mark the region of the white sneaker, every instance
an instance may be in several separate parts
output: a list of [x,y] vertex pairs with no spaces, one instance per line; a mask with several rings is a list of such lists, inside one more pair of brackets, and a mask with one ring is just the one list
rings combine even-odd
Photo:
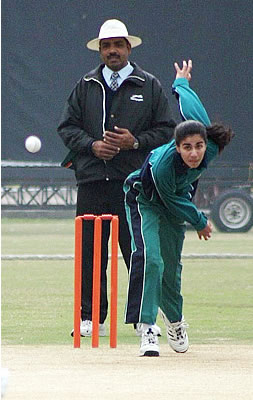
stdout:
[[186,330],[188,327],[188,325],[182,316],[182,320],[172,323],[169,321],[165,315],[162,310],[159,310],[160,314],[164,321],[166,327],[167,335],[168,342],[170,346],[174,351],[179,353],[183,353],[187,351],[189,347],[189,343],[188,336]]
[[155,357],[159,356],[159,348],[158,335],[158,331],[155,325],[142,324],[142,332],[140,350],[140,356],[144,356]]
[[[83,320],[85,321],[81,321],[80,326],[80,335],[83,337],[87,337],[92,335],[92,321],[88,320]],[[106,336],[106,328],[104,323],[100,324],[99,325],[99,336]],[[72,338],[74,334],[74,328],[71,333]]]
[[[140,323],[136,323],[138,324],[134,324],[136,335],[136,336],[140,337],[142,336],[142,332],[143,328],[142,325],[144,324]],[[154,326],[158,333],[157,332],[157,336],[162,336],[161,334],[161,330],[159,326],[155,324],[152,326]]]

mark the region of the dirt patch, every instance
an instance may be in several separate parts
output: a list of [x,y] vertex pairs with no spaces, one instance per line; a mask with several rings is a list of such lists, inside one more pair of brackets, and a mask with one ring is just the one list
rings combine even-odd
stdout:
[[83,346],[79,349],[74,349],[70,346],[2,346],[2,367],[8,368],[9,372],[8,386],[4,400],[81,400],[85,399],[108,400],[130,400],[130,396],[134,395],[139,400],[145,399],[174,400],[219,400],[234,399],[239,400],[253,398],[253,387],[252,383],[253,369],[253,346],[220,345],[192,345],[186,354],[176,354],[166,345],[161,344],[160,349],[160,357],[156,358],[138,357],[138,346],[129,345],[121,345],[116,349],[110,349],[106,344],[95,350],[87,346]]

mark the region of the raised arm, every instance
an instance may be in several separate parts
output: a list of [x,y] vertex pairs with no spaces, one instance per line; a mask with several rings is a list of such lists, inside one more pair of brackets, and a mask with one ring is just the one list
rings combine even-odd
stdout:
[[176,72],[176,78],[172,86],[173,93],[177,95],[181,117],[182,115],[183,120],[187,120],[191,119],[199,121],[203,123],[204,125],[209,126],[211,122],[205,109],[200,99],[196,93],[191,89],[189,85],[189,81],[191,80],[192,62],[190,59],[187,64],[187,62],[183,60],[183,65],[181,69],[177,63],[174,64]]

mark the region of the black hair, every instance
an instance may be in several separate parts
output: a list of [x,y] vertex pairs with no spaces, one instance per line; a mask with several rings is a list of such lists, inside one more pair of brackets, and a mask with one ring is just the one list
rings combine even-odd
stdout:
[[186,121],[179,123],[176,127],[174,133],[175,141],[177,146],[179,146],[182,141],[182,140],[188,136],[192,136],[193,135],[198,134],[202,137],[206,144],[207,142],[207,134],[206,127],[201,122],[193,120],[186,120]]
[[223,125],[221,124],[215,123],[205,129],[207,129],[207,137],[214,141],[218,146],[219,148],[219,154],[223,151],[225,146],[229,144],[232,139],[235,135],[231,128]]
[[198,121],[190,120],[186,120],[176,126],[174,133],[175,141],[177,146],[179,146],[183,139],[187,137],[187,136],[191,136],[195,134],[199,134],[207,144],[207,139],[211,139],[218,145],[219,149],[219,153],[223,150],[225,146],[229,144],[231,140],[234,136],[234,133],[230,127],[225,127],[224,125],[216,123],[212,124],[211,126],[205,127],[205,125]]
[[[125,40],[123,41],[127,42],[125,43],[131,47],[131,43],[129,42],[127,38],[123,37],[118,37],[123,39]],[[101,40],[103,40],[102,38],[99,42],[99,49],[100,51],[101,44]],[[112,38],[107,38],[110,39],[114,39]]]

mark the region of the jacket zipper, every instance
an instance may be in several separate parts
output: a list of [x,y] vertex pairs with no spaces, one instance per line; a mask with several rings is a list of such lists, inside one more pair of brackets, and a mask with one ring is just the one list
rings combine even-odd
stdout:
[[[89,81],[92,80],[96,82],[101,86],[103,95],[103,117],[102,126],[103,134],[105,131],[105,120],[106,116],[105,101],[105,90],[101,82],[98,80],[92,77],[90,78],[84,78],[85,81]],[[105,166],[105,172],[106,170],[105,177],[106,181],[109,181],[110,178],[108,177],[107,172],[107,162],[104,160],[103,159]]]

